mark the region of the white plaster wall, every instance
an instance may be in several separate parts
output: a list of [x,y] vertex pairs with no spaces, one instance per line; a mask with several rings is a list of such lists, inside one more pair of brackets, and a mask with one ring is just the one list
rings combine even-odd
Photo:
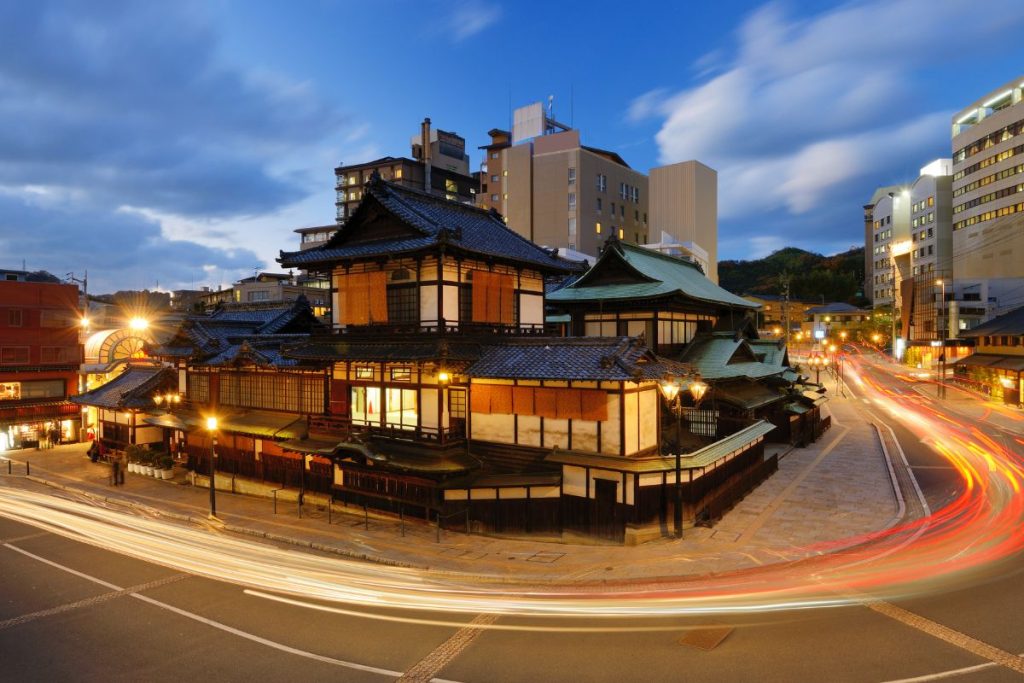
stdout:
[[659,407],[657,390],[650,389],[641,392],[639,396],[640,406],[639,445],[641,450],[657,445],[657,424]]
[[620,399],[619,395],[608,393],[608,420],[602,423],[601,453],[606,454],[616,455],[620,454],[620,422],[619,407]]
[[568,433],[569,419],[561,419],[545,418],[544,423],[544,448],[550,448],[557,447],[561,449],[568,449],[569,443]]
[[513,443],[514,415],[507,415],[472,413],[471,420],[471,438],[487,441],[502,443]]
[[518,421],[518,442],[521,445],[534,446],[540,447],[541,443],[541,433],[540,426],[541,418],[537,416],[519,416]]
[[625,395],[625,455],[636,453],[639,449],[639,428],[637,411],[638,403],[638,393],[629,393]]
[[447,326],[457,326],[459,321],[459,296],[458,287],[454,285],[445,285],[443,288],[443,315]]
[[597,452],[597,430],[598,423],[595,421],[574,420],[572,423],[572,450],[581,451]]
[[520,293],[520,325],[543,325],[544,321],[543,296],[534,294]]
[[587,488],[586,479],[586,469],[568,465],[563,465],[563,482],[562,487],[564,494],[585,497]]
[[432,324],[437,318],[438,290],[437,285],[420,286],[420,316],[422,324]]
[[421,388],[419,400],[420,402],[419,406],[421,425],[426,428],[438,428],[438,408],[437,403],[438,397],[438,393],[437,389],[429,388]]

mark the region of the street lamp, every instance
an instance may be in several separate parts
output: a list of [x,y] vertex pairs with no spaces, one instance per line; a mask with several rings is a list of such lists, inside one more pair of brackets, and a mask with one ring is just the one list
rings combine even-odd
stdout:
[[216,417],[212,416],[206,418],[206,428],[210,433],[212,441],[209,477],[210,513],[210,518],[216,518],[216,500],[215,477],[215,469],[217,437],[216,434],[218,426],[218,421]]
[[[173,407],[180,404],[182,397],[180,393],[169,391],[163,394],[157,394],[153,396],[153,402],[157,407],[166,406],[166,410],[170,413]],[[173,427],[172,430],[172,435],[167,444],[167,452],[174,458],[177,449],[172,447],[174,442]]]
[[943,313],[940,316],[940,326],[936,333],[936,338],[940,340],[944,338],[943,328],[948,327],[948,322],[946,322],[946,305],[945,284],[945,280],[941,279],[937,279],[935,283],[941,287],[940,311]]
[[[665,380],[660,383],[659,388],[668,406],[675,416],[677,421],[675,457],[675,468],[676,472],[674,502],[674,533],[676,538],[682,538],[682,500],[681,477],[681,419],[683,408],[679,394],[682,385],[670,376],[666,376]],[[709,387],[701,378],[698,373],[691,376],[688,388],[695,407],[698,408]]]

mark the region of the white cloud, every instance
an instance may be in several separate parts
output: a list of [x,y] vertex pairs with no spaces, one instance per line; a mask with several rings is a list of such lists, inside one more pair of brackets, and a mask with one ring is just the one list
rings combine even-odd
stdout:
[[457,43],[481,32],[499,20],[502,14],[500,6],[483,2],[470,1],[460,4],[449,17],[447,28],[451,33]]
[[[730,60],[720,50],[698,60],[694,68],[705,72],[710,64],[723,65],[719,73],[698,86],[673,93],[660,89],[641,94],[631,105],[626,116],[635,121],[652,115],[665,117],[656,139],[662,164],[697,158],[718,170],[721,187],[719,213],[724,218],[748,216],[760,211],[780,209],[795,215],[820,207],[832,192],[854,178],[889,172],[885,163],[915,170],[948,141],[950,112],[922,109],[918,71],[939,67],[949,44],[999,45],[1000,39],[1011,39],[1024,24],[1024,6],[1015,0],[995,0],[982,12],[967,11],[966,2],[954,0],[876,0],[848,5],[804,19],[792,19],[779,3],[766,5],[749,16],[737,30],[737,49]],[[975,93],[964,93],[965,102]]]

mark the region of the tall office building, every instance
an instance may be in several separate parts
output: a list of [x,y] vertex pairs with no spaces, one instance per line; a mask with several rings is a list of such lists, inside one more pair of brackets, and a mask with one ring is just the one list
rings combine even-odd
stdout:
[[648,178],[632,168],[617,153],[581,144],[580,132],[556,121],[540,102],[514,111],[512,132],[494,128],[489,132],[491,143],[480,148],[487,154],[481,165],[477,204],[485,208],[493,208],[504,216],[509,227],[540,246],[571,249],[595,255],[610,234],[626,242],[642,244],[648,240]]
[[[695,160],[691,160],[650,169],[650,226],[653,237],[665,232],[688,251],[692,258],[699,262],[710,280],[718,283],[717,252],[717,171]],[[664,245],[666,241],[663,237],[658,246]]]
[[344,222],[362,199],[363,187],[375,172],[384,179],[403,186],[430,192],[453,200],[474,203],[477,181],[469,172],[469,158],[465,151],[465,140],[454,133],[432,128],[430,119],[425,117],[418,135],[412,136],[410,143],[412,158],[388,156],[362,163],[338,166],[335,170],[336,182],[336,219],[339,226]]
[[986,310],[986,318],[999,314],[1024,303],[1024,279],[1021,266],[1024,261],[1024,102],[1024,77],[1019,77],[982,97],[953,116],[952,123],[953,179],[952,256],[957,300]]

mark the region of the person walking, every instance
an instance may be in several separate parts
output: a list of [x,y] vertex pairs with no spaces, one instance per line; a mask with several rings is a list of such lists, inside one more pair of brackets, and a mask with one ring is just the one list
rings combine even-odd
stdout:
[[116,486],[119,484],[120,472],[120,458],[117,453],[113,453],[110,455],[111,471],[111,485]]

